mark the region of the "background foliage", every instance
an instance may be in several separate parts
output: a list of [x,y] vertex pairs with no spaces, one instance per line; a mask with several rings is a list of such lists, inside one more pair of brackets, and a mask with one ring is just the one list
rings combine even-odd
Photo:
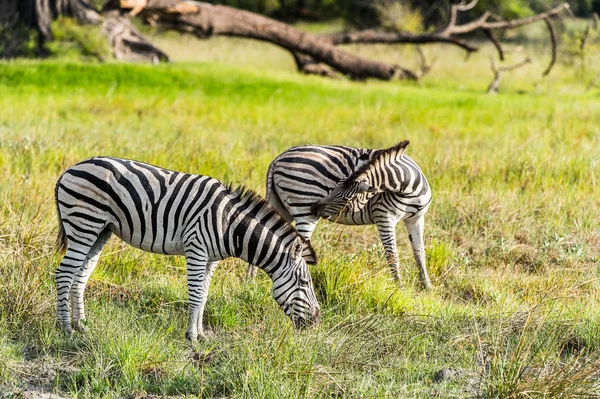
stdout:
[[[216,4],[224,4],[260,13],[284,20],[313,19],[328,20],[326,19],[341,17],[350,28],[365,28],[379,26],[393,14],[400,23],[394,24],[399,27],[404,18],[409,20],[414,13],[423,16],[423,28],[442,23],[447,20],[449,9],[452,1],[427,0],[423,1],[409,0],[210,0]],[[475,8],[469,12],[464,14],[466,18],[475,18],[487,10],[504,18],[516,18],[547,10],[562,2],[555,0],[480,0]],[[600,12],[600,0],[573,0],[569,2],[575,14],[582,17],[590,17],[593,12]],[[404,12],[398,13],[399,8]]]

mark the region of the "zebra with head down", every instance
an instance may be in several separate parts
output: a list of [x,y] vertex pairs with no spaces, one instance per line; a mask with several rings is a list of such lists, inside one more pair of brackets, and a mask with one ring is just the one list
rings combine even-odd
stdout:
[[190,313],[186,337],[194,342],[198,336],[204,337],[202,318],[211,279],[219,260],[232,256],[240,258],[263,269],[273,281],[272,295],[298,328],[318,321],[320,311],[303,252],[309,261],[316,262],[316,256],[310,244],[264,200],[251,191],[240,188],[232,190],[211,177],[181,173],[131,160],[107,157],[94,157],[68,168],[59,179],[56,185],[55,194],[59,223],[58,245],[66,252],[56,272],[57,296],[57,318],[63,330],[70,332],[71,326],[78,329],[85,318],[83,295],[88,279],[96,266],[103,247],[113,234],[132,246],[150,252],[171,255],[185,255],[187,266],[188,297]]

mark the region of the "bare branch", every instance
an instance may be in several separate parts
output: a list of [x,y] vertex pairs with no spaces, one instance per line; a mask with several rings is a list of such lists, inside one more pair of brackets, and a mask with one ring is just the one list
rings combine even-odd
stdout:
[[499,91],[498,90],[502,76],[502,71],[498,70],[496,67],[493,57],[490,57],[491,63],[491,67],[494,74],[494,78],[488,87],[487,92],[489,94],[495,94]]
[[596,87],[596,83],[599,79],[600,81],[600,72],[598,73],[597,73],[587,86],[586,91],[588,91],[595,87]]
[[484,22],[479,28],[492,29],[512,29],[517,27],[526,25],[544,19],[557,15],[564,10],[571,14],[571,10],[568,3],[564,3],[546,12],[535,15],[528,17],[513,20],[496,22]]
[[478,50],[476,47],[460,39],[444,36],[438,33],[424,34],[414,34],[407,32],[382,32],[370,29],[356,32],[342,32],[320,36],[323,40],[327,40],[334,45],[339,45],[355,43],[384,44],[415,44],[440,43],[446,43],[458,46],[469,52],[474,52]]
[[418,76],[419,74],[419,78],[421,78],[425,75],[431,70],[432,66],[432,64],[427,63],[427,59],[425,54],[421,46],[416,46],[417,51],[419,56],[420,64],[419,71]]
[[459,9],[459,5],[455,4],[454,3],[451,7],[450,16],[446,29],[447,30],[456,25],[457,16]]
[[478,47],[456,37],[465,35],[481,29],[496,48],[502,60],[503,52],[499,42],[492,33],[496,30],[507,30],[533,23],[559,14],[564,11],[571,12],[568,3],[564,3],[545,12],[529,17],[506,21],[487,11],[476,20],[460,25],[456,25],[458,12],[467,10],[475,6],[476,1],[474,0],[467,4],[463,1],[458,4],[452,4],[450,11],[450,17],[446,26],[442,29],[432,33],[414,34],[407,32],[380,32],[372,29],[355,32],[344,32],[320,36],[321,39],[329,41],[332,45],[338,45],[354,43],[415,44],[440,43],[447,43],[461,47],[469,53],[479,51]]
[[531,58],[526,58],[526,59],[518,63],[511,66],[496,68],[499,70],[503,72],[507,72],[515,70],[529,63],[531,63]]
[[464,0],[463,0],[457,5],[457,9],[462,12],[467,11],[472,9],[477,5],[478,1],[479,0],[473,0],[469,3],[467,4],[466,5]]
[[557,35],[552,22],[549,17],[545,17],[544,21],[548,29],[550,36],[552,45],[551,49],[552,49],[551,61],[546,69],[542,74],[542,76],[547,76],[550,72],[556,61],[557,57],[557,52],[558,40]]
[[580,51],[583,51],[590,33],[590,25],[587,25],[585,29],[583,34],[581,38],[580,45]]
[[488,87],[487,92],[489,94],[497,94],[502,77],[503,73],[515,70],[531,62],[530,57],[518,63],[511,66],[501,67],[497,67],[493,57],[490,57],[491,65],[492,72],[494,73],[494,78]]
[[488,38],[492,43],[496,49],[498,53],[499,58],[502,62],[504,59],[504,55],[503,50],[501,44],[494,35],[492,31],[488,29],[483,29],[483,31]]

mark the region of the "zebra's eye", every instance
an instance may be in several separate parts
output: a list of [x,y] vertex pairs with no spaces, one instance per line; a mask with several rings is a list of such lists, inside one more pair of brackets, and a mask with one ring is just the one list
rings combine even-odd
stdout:
[[302,287],[308,287],[309,285],[309,281],[306,279],[301,278],[300,281],[301,288]]

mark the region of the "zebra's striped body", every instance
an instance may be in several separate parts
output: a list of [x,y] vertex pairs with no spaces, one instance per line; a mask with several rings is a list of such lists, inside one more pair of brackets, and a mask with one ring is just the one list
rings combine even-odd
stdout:
[[238,257],[263,269],[273,279],[273,296],[297,327],[318,319],[319,309],[306,263],[301,254],[303,249],[314,253],[308,243],[263,200],[252,192],[239,189],[232,191],[214,178],[176,172],[135,161],[108,157],[94,157],[67,169],[57,182],[55,194],[60,227],[58,244],[67,251],[56,272],[58,319],[64,329],[70,332],[69,302],[73,303],[72,323],[77,328],[84,317],[83,293],[87,282],[98,261],[102,248],[113,233],[132,246],[151,252],[172,255],[185,255],[187,264],[188,296],[190,307],[190,317],[186,337],[194,341],[198,335],[203,336],[202,317],[211,277],[219,260],[232,256]]
[[428,209],[432,196],[427,180],[415,162],[403,153],[409,142],[404,142],[385,150],[365,149],[342,146],[326,146],[310,145],[291,148],[278,156],[270,165],[267,176],[267,200],[289,221],[295,220],[297,231],[309,240],[321,216],[336,223],[351,225],[375,224],[379,232],[393,276],[399,280],[399,265],[397,252],[395,227],[400,220],[404,221],[417,263],[421,271],[423,282],[428,289],[430,284],[426,269],[423,239],[424,216]]

